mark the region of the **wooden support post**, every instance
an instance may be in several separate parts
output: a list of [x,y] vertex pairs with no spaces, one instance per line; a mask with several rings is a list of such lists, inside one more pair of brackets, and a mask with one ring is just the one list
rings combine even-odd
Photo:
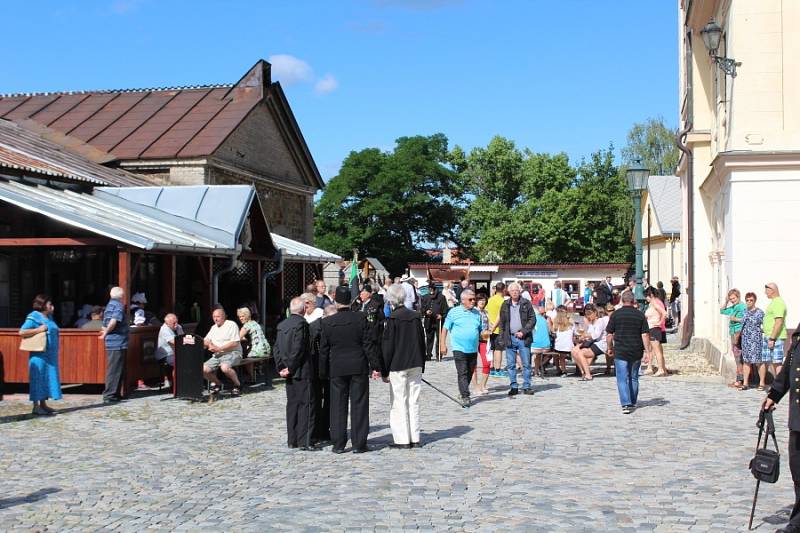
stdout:
[[123,303],[127,307],[130,302],[131,261],[130,254],[127,250],[119,249],[118,254],[118,286],[122,288],[125,294]]
[[167,312],[174,312],[176,305],[176,257],[173,255],[163,256],[162,303]]

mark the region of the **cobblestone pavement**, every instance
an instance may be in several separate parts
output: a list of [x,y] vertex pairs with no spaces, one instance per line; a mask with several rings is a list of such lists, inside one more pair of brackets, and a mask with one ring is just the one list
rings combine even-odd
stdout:
[[[164,395],[144,397],[111,407],[97,406],[86,398],[72,403],[71,411],[52,418],[18,418],[15,412],[28,409],[27,402],[0,401],[0,531],[141,531],[145,530],[214,531],[425,529],[471,531],[744,531],[755,483],[746,468],[757,436],[753,424],[761,394],[753,390],[742,392],[690,375],[681,374],[667,378],[643,378],[639,409],[629,416],[620,413],[614,380],[599,375],[592,383],[566,378],[535,379],[536,396],[506,397],[506,381],[491,378],[492,393],[464,410],[425,386],[422,398],[423,447],[409,451],[388,449],[388,385],[372,382],[370,452],[363,455],[292,451],[285,447],[284,392],[281,386],[210,404],[166,400]],[[785,520],[793,496],[784,452],[784,471],[778,485],[763,485],[756,519],[757,531],[772,531]],[[454,394],[456,390],[453,360],[430,364],[424,377]],[[787,444],[786,413],[784,405],[776,413],[782,452]]]

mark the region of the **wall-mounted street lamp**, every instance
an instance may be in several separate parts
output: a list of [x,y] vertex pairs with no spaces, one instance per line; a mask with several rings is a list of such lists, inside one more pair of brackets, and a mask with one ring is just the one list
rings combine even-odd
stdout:
[[700,32],[704,43],[713,61],[717,64],[719,68],[732,77],[736,77],[736,67],[742,64],[733,59],[716,55],[722,36],[722,28],[712,19],[704,27]]
[[626,178],[628,189],[632,199],[634,208],[635,255],[635,271],[636,285],[634,289],[634,296],[637,302],[641,303],[645,300],[643,288],[643,278],[644,274],[643,269],[642,244],[641,211],[641,201],[643,192],[647,189],[648,182],[650,174],[650,170],[642,165],[638,160],[633,166],[627,169]]

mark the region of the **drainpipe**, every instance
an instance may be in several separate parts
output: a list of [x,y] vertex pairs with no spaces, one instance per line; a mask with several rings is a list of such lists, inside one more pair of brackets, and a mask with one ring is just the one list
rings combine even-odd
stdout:
[[[234,270],[239,255],[238,251],[231,257],[230,262],[226,267],[219,271],[213,274],[212,279],[212,306],[219,304],[218,297],[219,299],[219,280],[222,275],[230,272]],[[213,262],[212,267],[213,269]]]
[[281,250],[279,248],[276,252],[275,259],[279,262],[275,270],[262,272],[260,287],[260,319],[263,327],[265,327],[266,313],[266,296],[267,298],[266,282],[268,278],[281,273],[284,267],[284,256]]
[[682,341],[680,349],[685,350],[690,344],[694,328],[694,238],[693,234],[694,222],[693,199],[694,194],[693,187],[693,153],[685,143],[686,138],[692,127],[692,123],[688,121],[686,127],[676,135],[676,145],[685,155],[687,159],[687,232],[687,277],[685,285],[688,303],[686,316],[682,317],[684,322]]

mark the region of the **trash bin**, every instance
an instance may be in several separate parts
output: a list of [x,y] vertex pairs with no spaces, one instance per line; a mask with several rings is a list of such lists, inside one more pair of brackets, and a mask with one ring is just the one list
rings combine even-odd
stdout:
[[175,336],[175,378],[174,397],[180,399],[200,400],[203,395],[203,366],[205,350],[202,337],[190,334]]

